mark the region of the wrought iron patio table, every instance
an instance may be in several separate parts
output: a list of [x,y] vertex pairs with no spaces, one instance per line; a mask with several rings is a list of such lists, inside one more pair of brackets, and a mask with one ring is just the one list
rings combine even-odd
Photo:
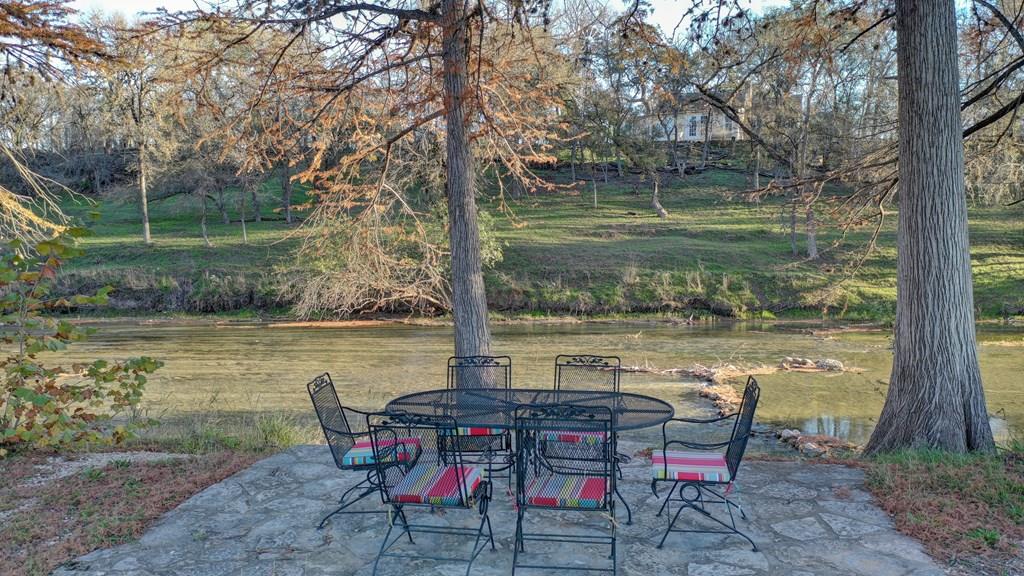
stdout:
[[[442,416],[454,418],[459,427],[512,430],[515,426],[515,415],[518,407],[534,405],[571,405],[608,408],[612,413],[612,432],[632,430],[660,425],[674,417],[674,408],[666,402],[652,397],[631,393],[608,391],[533,389],[451,388],[424,391],[401,396],[386,404],[385,411],[393,414],[404,413],[425,416]],[[627,523],[631,523],[632,514],[631,509],[616,488],[616,493],[626,508],[628,516]]]
[[669,404],[659,399],[635,393],[603,391],[536,389],[479,389],[456,388],[423,391],[401,396],[389,402],[384,409],[389,413],[405,413],[429,416],[452,416],[460,427],[474,427],[512,430],[515,426],[515,412],[518,407],[532,405],[549,405],[560,404],[610,408],[613,415],[612,430],[616,432],[658,426],[674,417],[674,408]]

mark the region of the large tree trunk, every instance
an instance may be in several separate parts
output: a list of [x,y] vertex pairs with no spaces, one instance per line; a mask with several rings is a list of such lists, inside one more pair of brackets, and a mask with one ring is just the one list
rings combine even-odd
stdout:
[[791,200],[789,224],[790,228],[790,242],[792,254],[795,257],[799,256],[799,249],[797,241],[797,201],[795,198]]
[[247,244],[246,208],[246,191],[243,189],[240,194],[239,199],[241,228],[242,234],[243,244]]
[[441,0],[443,36],[443,66],[446,109],[446,188],[448,208],[452,280],[452,304],[455,329],[455,355],[488,355],[490,339],[486,297],[482,271],[473,164],[465,113],[467,84],[467,43],[466,0]]
[[817,226],[815,218],[814,204],[813,200],[806,205],[806,240],[809,260],[817,260],[819,257],[816,234],[817,232]]
[[894,361],[885,406],[866,449],[870,453],[923,446],[959,452],[995,449],[985,403],[977,357],[965,190],[959,90],[956,18],[953,0],[896,0],[899,107],[899,145],[897,301],[894,346]]
[[230,224],[230,219],[229,214],[227,208],[227,203],[224,197],[224,187],[218,187],[217,199],[216,201],[217,207],[221,214],[222,220],[225,225]]
[[251,189],[251,194],[253,203],[254,215],[254,222],[262,222],[261,211],[261,204],[259,196],[259,192],[262,183],[257,181],[252,184]]
[[205,246],[210,249],[212,245],[208,235],[207,224],[207,195],[204,189],[200,191],[201,199],[201,231]]
[[282,163],[282,173],[281,177],[282,193],[282,207],[284,212],[286,223],[291,224],[293,220],[291,206],[291,201],[293,186],[291,179],[291,172],[289,163],[287,160]]
[[150,225],[148,211],[148,201],[147,178],[145,159],[145,146],[140,146],[138,151],[139,191],[139,196],[141,217],[143,228],[143,235],[144,243],[148,245],[152,243],[150,229]]
[[659,195],[659,189],[660,179],[658,173],[652,173],[652,179],[653,183],[651,204],[659,218],[667,218],[669,215],[660,202]]
[[570,145],[570,155],[571,177],[572,182],[575,183],[577,179],[576,170],[576,154],[577,144],[576,140],[573,140]]

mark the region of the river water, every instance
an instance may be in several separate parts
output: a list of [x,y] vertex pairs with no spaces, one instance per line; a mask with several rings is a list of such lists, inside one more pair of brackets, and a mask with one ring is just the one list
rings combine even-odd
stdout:
[[[73,345],[61,361],[148,355],[164,361],[166,366],[151,377],[144,403],[148,415],[165,421],[199,412],[235,415],[259,411],[281,411],[303,415],[312,414],[304,384],[319,372],[330,371],[345,405],[377,410],[390,399],[407,392],[444,387],[446,359],[452,350],[452,328],[394,324],[353,327],[278,326],[267,324],[102,323],[90,341]],[[541,388],[552,387],[554,354],[561,353],[619,354],[624,365],[668,368],[721,363],[777,365],[784,356],[836,359],[858,370],[839,374],[779,372],[758,377],[763,391],[757,419],[767,425],[799,428],[805,432],[836,435],[858,443],[865,442],[882,407],[891,364],[888,332],[850,332],[816,336],[807,325],[720,323],[692,326],[646,322],[496,324],[493,328],[493,351],[513,357],[513,386]],[[995,433],[1001,441],[1024,435],[1024,327],[979,326],[981,368]],[[622,378],[623,390],[656,396],[673,403],[679,415],[705,413],[708,404],[697,397],[697,382],[676,376],[629,373]]]

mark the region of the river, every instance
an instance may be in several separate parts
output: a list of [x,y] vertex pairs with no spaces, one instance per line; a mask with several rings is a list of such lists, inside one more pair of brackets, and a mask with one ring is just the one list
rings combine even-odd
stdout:
[[[348,327],[279,326],[274,324],[149,322],[105,322],[88,342],[74,344],[62,357],[62,362],[100,358],[117,359],[146,354],[165,362],[165,367],[151,377],[144,403],[147,415],[166,421],[198,412],[234,415],[256,411],[280,411],[305,415],[312,414],[304,384],[321,371],[331,372],[344,404],[367,409],[378,408],[399,394],[445,386],[445,362],[451,351],[452,331],[447,327],[394,324]],[[888,332],[847,332],[816,336],[808,325],[719,323],[690,326],[648,322],[500,324],[493,325],[493,351],[513,357],[513,386],[544,388],[552,386],[554,354],[561,353],[617,354],[626,366],[683,367],[720,363],[777,365],[784,356],[837,359],[856,370],[839,374],[779,372],[758,377],[763,391],[757,419],[770,426],[799,428],[807,433],[829,434],[864,443],[882,407],[891,364]],[[1001,442],[1024,431],[1024,327],[979,326],[981,367],[994,430]],[[628,372],[622,376],[623,390],[653,395],[671,402],[680,414],[697,414],[707,409],[707,403],[697,397],[697,382],[678,377]]]

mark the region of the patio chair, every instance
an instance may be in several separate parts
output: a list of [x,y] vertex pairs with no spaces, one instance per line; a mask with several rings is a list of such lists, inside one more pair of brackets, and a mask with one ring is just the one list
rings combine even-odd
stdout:
[[616,356],[576,355],[557,355],[555,362],[555,372],[554,389],[559,390],[608,390],[614,392],[620,392],[621,359]]
[[[380,510],[355,511],[347,509],[358,501],[377,491],[376,478],[376,468],[373,461],[372,447],[367,424],[368,413],[341,405],[330,375],[325,372],[307,384],[307,388],[336,466],[341,470],[366,472],[366,478],[342,494],[338,508],[328,514],[320,521],[318,528],[322,529],[330,518],[338,514],[353,514],[380,513]],[[356,497],[349,499],[349,495],[357,492]]]
[[[507,390],[511,388],[511,358],[507,356],[456,356],[448,358],[448,372],[447,383],[449,389],[488,389]],[[513,466],[512,455],[511,432],[500,428],[478,427],[459,427],[458,449],[465,454],[475,454],[479,456],[469,462],[486,465],[489,479],[494,472],[509,470]],[[482,409],[491,410],[491,402],[487,399],[482,399]],[[494,462],[500,459],[505,460],[496,467]],[[511,483],[511,472],[509,472],[509,483]]]
[[[555,569],[596,571],[616,573],[616,530],[614,493],[616,481],[615,466],[615,438],[612,432],[612,414],[610,408],[563,405],[523,406],[516,410],[516,499],[517,517],[513,566],[513,574],[519,569]],[[520,553],[526,553],[526,541],[573,543],[588,545],[605,544],[610,546],[611,567],[586,568],[576,565],[553,566],[548,563],[534,564],[520,563]],[[530,509],[558,510],[600,513],[609,519],[610,534],[556,533],[532,533],[524,531],[524,517]],[[568,448],[553,454],[542,449],[546,436],[553,433],[588,438],[584,441],[567,444]]]
[[[671,532],[736,534],[746,539],[756,552],[758,547],[751,538],[737,529],[733,509],[738,510],[742,518],[746,516],[741,506],[729,498],[749,437],[760,392],[757,380],[749,376],[739,410],[732,414],[711,419],[674,418],[663,425],[663,448],[652,453],[652,491],[658,496],[657,487],[660,482],[673,482],[668,496],[658,512],[658,517],[668,508],[671,519],[657,548],[661,548]],[[677,439],[669,440],[667,430],[672,422],[706,425],[733,419],[731,436],[727,441],[707,443]],[[674,528],[684,509],[693,509],[705,518],[721,525],[723,529],[714,530]],[[728,513],[728,523],[710,512],[707,507],[714,504],[723,505]],[[672,515],[671,502],[679,502],[679,509]],[[673,445],[681,448],[672,450]],[[678,489],[678,496],[672,496]]]
[[[616,356],[606,356],[583,354],[576,355],[558,355],[555,359],[555,369],[554,386],[555,390],[605,390],[615,393],[620,393],[621,359]],[[547,439],[549,450],[558,450],[560,445],[556,442],[569,442],[574,437],[560,437],[556,434],[549,434]],[[629,455],[616,453],[616,469],[620,480],[622,477],[621,464],[628,463],[630,459]],[[620,499],[625,507],[627,514],[627,524],[632,524],[632,512],[630,507],[620,494]],[[580,440],[592,440],[587,437]]]
[[[467,562],[466,575],[470,573],[473,562],[488,544],[495,549],[488,511],[491,495],[490,482],[484,478],[483,468],[465,463],[458,442],[447,441],[459,437],[459,428],[454,418],[443,416],[423,416],[408,414],[393,414],[374,418],[369,424],[382,501],[390,507],[388,527],[373,568],[375,575],[382,557],[396,557]],[[439,534],[472,538],[473,545],[468,558],[432,555],[427,549],[407,554],[391,551],[404,535],[414,545],[413,533]],[[406,517],[406,509],[412,507],[477,510],[481,519],[477,528],[469,528],[428,524],[411,524]],[[415,442],[416,456],[413,460],[403,457],[410,442]],[[396,534],[396,522],[400,528]]]

